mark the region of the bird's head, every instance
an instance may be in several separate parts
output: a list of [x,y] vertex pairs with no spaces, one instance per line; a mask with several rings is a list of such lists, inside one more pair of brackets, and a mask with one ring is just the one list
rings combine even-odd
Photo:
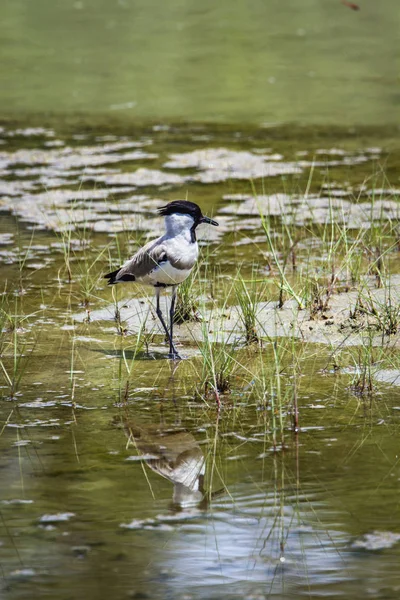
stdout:
[[177,200],[169,203],[165,206],[158,209],[158,213],[166,217],[167,230],[172,229],[177,232],[178,230],[189,229],[193,234],[197,226],[202,223],[218,226],[217,222],[202,214],[200,207],[196,204],[192,202],[183,200]]

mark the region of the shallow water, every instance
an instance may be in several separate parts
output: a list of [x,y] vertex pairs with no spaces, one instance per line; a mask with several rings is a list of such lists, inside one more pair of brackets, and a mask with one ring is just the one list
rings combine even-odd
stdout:
[[[332,378],[317,386],[305,383],[300,395],[302,430],[297,437],[287,431],[285,450],[274,454],[263,418],[252,404],[224,410],[218,423],[215,411],[192,399],[180,371],[171,376],[170,365],[164,360],[137,363],[134,389],[126,406],[118,406],[115,358],[96,356],[94,341],[79,344],[75,390],[75,409],[71,405],[68,374],[61,375],[66,357],[58,354],[58,364],[37,374],[33,385],[25,385],[19,403],[3,402],[1,412],[9,420],[2,436],[2,535],[3,592],[7,598],[23,598],[27,593],[66,599],[84,593],[89,597],[107,597],[112,588],[114,597],[185,598],[208,598],[325,596],[395,598],[399,584],[398,485],[400,474],[397,453],[399,422],[395,411],[379,402],[362,410],[344,387],[332,390]],[[400,403],[399,393],[390,392],[391,403]],[[35,354],[41,357],[49,351],[38,347]],[[150,387],[157,373],[157,385]]]
[[163,123],[169,120],[274,123],[292,122],[330,124],[396,124],[398,120],[398,71],[395,58],[398,48],[399,14],[397,0],[386,0],[383,7],[377,3],[359,1],[360,11],[352,11],[339,0],[267,1],[236,2],[205,0],[200,4],[192,0],[122,0],[115,2],[100,0],[42,0],[34,5],[28,0],[3,0],[0,7],[0,44],[1,64],[0,111],[3,116],[46,114],[99,114],[128,121],[147,120]]
[[[142,289],[117,291],[122,317],[130,310],[136,317],[123,323],[129,334],[118,335],[112,298],[99,276],[158,230],[160,223],[153,210],[168,200],[187,195],[220,221],[220,229],[202,232],[203,259],[211,269],[222,262],[215,289],[207,281],[200,290],[210,311],[213,297],[225,311],[224,294],[240,264],[242,274],[251,274],[256,257],[258,276],[268,281],[263,302],[278,299],[273,274],[266,269],[267,246],[255,205],[269,218],[276,237],[282,236],[282,223],[302,233],[298,262],[315,260],[316,273],[324,264],[319,252],[324,224],[344,219],[355,238],[361,230],[369,230],[378,217],[383,228],[398,221],[396,180],[390,185],[378,168],[384,162],[388,173],[395,172],[398,156],[383,133],[323,133],[313,139],[290,138],[284,129],[274,135],[261,130],[172,127],[161,131],[145,126],[111,138],[107,129],[28,129],[7,125],[2,132],[0,250],[2,278],[7,281],[2,308],[11,317],[3,323],[1,359],[15,385],[11,400],[10,383],[2,372],[0,444],[0,559],[2,595],[9,600],[28,597],[69,598],[163,598],[177,599],[338,597],[347,598],[397,598],[399,593],[400,525],[398,502],[400,474],[398,451],[400,392],[393,371],[382,371],[373,396],[363,399],[351,389],[351,349],[342,369],[331,368],[332,348],[290,338],[265,338],[262,352],[240,348],[231,393],[225,399],[218,419],[214,399],[202,388],[201,325],[192,326],[192,338],[177,331],[186,360],[176,365],[166,360],[166,349]],[[293,433],[285,404],[283,429],[271,403],[278,397],[273,354],[282,350],[280,381],[286,399],[297,393],[300,416],[300,433]],[[146,315],[148,352],[136,348],[139,311]],[[229,323],[237,344],[243,346],[242,332]],[[393,272],[399,272],[397,253],[390,249]],[[265,368],[265,389],[261,389],[260,368]]]

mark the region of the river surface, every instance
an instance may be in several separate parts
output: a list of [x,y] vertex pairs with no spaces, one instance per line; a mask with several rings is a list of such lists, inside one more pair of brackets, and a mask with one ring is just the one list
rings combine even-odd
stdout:
[[[333,213],[348,224],[350,238],[371,227],[371,216],[378,205],[382,227],[396,219],[397,188],[390,186],[378,167],[384,163],[388,173],[396,173],[397,154],[386,150],[393,144],[391,134],[374,130],[342,133],[323,130],[308,139],[266,129],[187,127],[132,127],[124,133],[85,126],[26,128],[4,124],[0,156],[2,172],[0,238],[3,282],[1,355],[2,385],[0,444],[0,558],[2,597],[12,600],[35,597],[56,599],[85,598],[213,599],[320,598],[332,595],[345,599],[398,598],[400,586],[399,443],[400,392],[398,386],[377,382],[372,395],[355,395],[346,364],[357,359],[357,348],[340,368],[332,369],[332,347],[283,338],[265,339],[262,351],[245,349],[239,329],[226,348],[236,345],[239,370],[234,372],[220,415],[203,385],[201,326],[195,323],[189,336],[176,332],[186,359],[176,366],[166,359],[166,349],[143,290],[123,288],[114,300],[100,276],[163,226],[154,209],[170,199],[187,195],[220,221],[220,227],[202,231],[202,260],[211,270],[198,274],[206,304],[224,305],[224,291],[238,270],[271,282],[262,299],[277,298],[277,290],[263,260],[269,250],[260,228],[259,210],[270,218],[278,240],[284,221],[291,231],[305,233],[298,261],[318,264],[318,231]],[[289,403],[295,392],[298,401],[300,432],[292,432]],[[146,313],[145,345],[137,345],[140,314]],[[282,356],[278,371],[273,367],[277,351]],[[255,202],[251,178],[260,194]],[[123,321],[116,324],[116,305]],[[307,204],[300,192],[308,187]]]
[[359,0],[360,11],[353,11],[338,0],[267,0],[236,1],[192,0],[44,0],[34,3],[28,0],[2,0],[0,8],[0,113],[7,115],[57,114],[61,117],[75,113],[117,116],[125,121],[144,120],[166,121],[174,120],[226,122],[350,124],[397,124],[399,107],[398,74],[398,54],[400,19],[397,0],[388,0],[383,4]]
[[[342,264],[341,294],[362,288],[365,302],[386,281],[398,284],[400,269],[398,245],[400,156],[398,140],[398,1],[360,3],[358,12],[336,0],[272,1],[106,0],[1,0],[0,13],[0,595],[3,600],[48,599],[250,600],[314,598],[397,600],[400,594],[400,377],[398,314],[384,295],[380,312],[396,318],[376,347],[376,328],[334,336],[329,312],[306,321],[307,335],[295,328],[299,315],[287,287],[304,279],[314,291],[332,276],[327,264]],[[172,364],[156,320],[150,292],[130,285],[109,290],[102,276],[123,261],[164,226],[156,208],[178,197],[196,202],[221,225],[200,230],[201,262],[194,284],[197,321],[176,328],[177,345],[185,360]],[[247,347],[238,309],[237,283],[242,279],[263,310],[257,317],[263,345]],[[206,358],[210,346],[218,369],[228,369],[229,387],[218,415]],[[282,310],[279,306],[279,264],[289,272]],[[359,382],[366,364],[373,379],[372,393],[360,393]],[[298,407],[299,429],[294,431],[295,401]],[[266,311],[275,323],[266,329]]]

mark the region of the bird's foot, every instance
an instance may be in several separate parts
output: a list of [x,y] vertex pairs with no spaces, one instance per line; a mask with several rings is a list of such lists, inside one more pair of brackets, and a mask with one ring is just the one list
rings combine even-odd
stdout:
[[168,358],[172,360],[182,360],[182,357],[174,350],[175,351],[170,351],[168,355]]

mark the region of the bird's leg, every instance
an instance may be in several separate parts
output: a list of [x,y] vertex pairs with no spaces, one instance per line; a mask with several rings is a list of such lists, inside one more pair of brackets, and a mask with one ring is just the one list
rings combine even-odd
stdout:
[[156,313],[160,321],[169,340],[170,348],[170,357],[175,359],[180,357],[174,346],[172,338],[163,317],[162,312],[160,308],[160,288],[156,286],[155,290],[156,294]]
[[170,334],[166,324],[164,320],[162,312],[160,306],[160,289],[158,286],[156,289],[155,287],[156,297],[156,313],[162,325],[167,336],[169,341],[171,341],[170,338]]
[[175,349],[173,345],[173,333],[174,317],[176,300],[177,288],[176,286],[172,286],[171,304],[170,307],[170,354],[177,354]]

